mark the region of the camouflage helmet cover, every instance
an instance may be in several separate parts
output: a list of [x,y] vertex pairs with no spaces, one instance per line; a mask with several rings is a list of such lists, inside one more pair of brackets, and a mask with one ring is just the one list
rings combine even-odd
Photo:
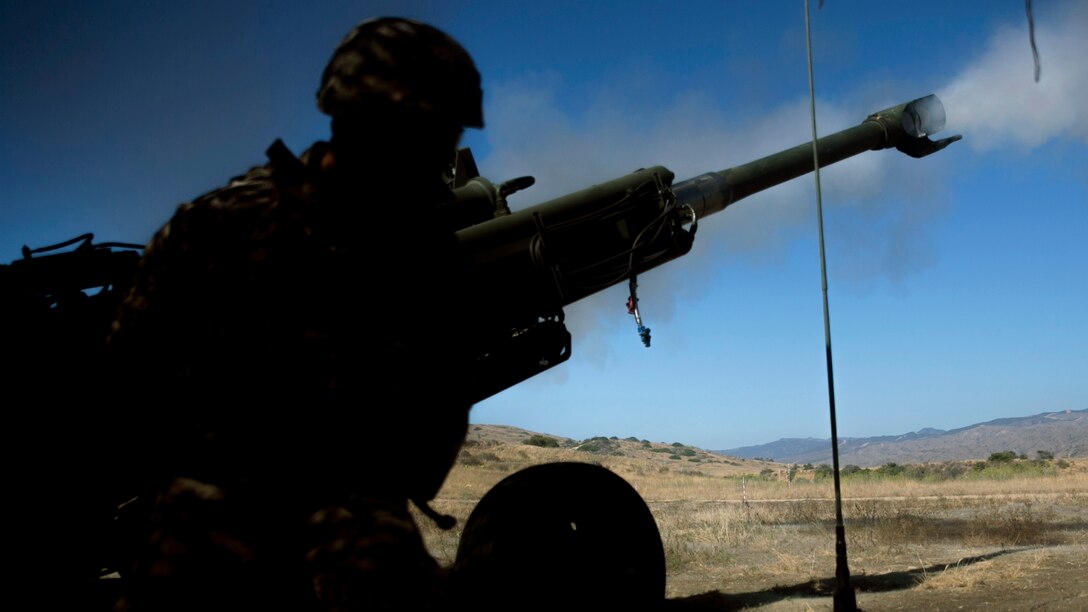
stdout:
[[333,117],[346,116],[360,112],[376,103],[387,103],[441,115],[463,127],[483,127],[482,94],[479,74],[468,52],[449,36],[432,26],[402,18],[376,18],[359,23],[339,44],[324,71],[317,97],[319,110]]

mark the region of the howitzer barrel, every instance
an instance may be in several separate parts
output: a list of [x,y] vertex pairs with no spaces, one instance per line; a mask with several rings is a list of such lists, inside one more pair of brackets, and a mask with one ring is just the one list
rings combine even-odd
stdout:
[[[650,167],[511,214],[505,205],[503,191],[479,179],[458,190],[456,207],[472,220],[491,203],[496,218],[474,221],[456,234],[472,266],[475,286],[466,288],[488,308],[475,327],[480,376],[475,385],[473,401],[488,397],[570,357],[570,336],[563,325],[563,307],[609,287],[635,279],[641,273],[686,254],[692,246],[696,221],[748,196],[814,170],[811,142],[734,168],[707,173],[673,185],[674,173],[661,166]],[[942,149],[960,136],[933,142],[926,136],[943,128],[945,111],[934,95],[874,113],[860,125],[816,140],[821,168],[863,152],[894,147],[916,158]],[[629,305],[638,322],[637,298],[632,292]],[[648,329],[642,340],[648,344]]]
[[[956,136],[938,141],[930,141],[926,136],[943,128],[945,117],[943,107],[935,94],[872,114],[859,125],[816,140],[819,164],[822,168],[869,150],[879,150],[894,147],[914,157],[923,157],[939,150],[961,138]],[[680,203],[691,206],[697,219],[715,213],[748,196],[812,171],[814,166],[811,141],[734,168],[704,174],[674,185],[673,190]]]
[[[501,290],[480,286],[482,293],[496,293],[492,304],[501,310],[540,312],[543,304],[553,311],[627,279],[633,273],[653,268],[689,252],[692,239],[679,226],[722,210],[738,200],[814,170],[810,142],[734,168],[707,173],[673,185],[674,173],[658,165],[522,210],[462,229],[456,234],[486,285],[499,286]],[[931,154],[958,140],[959,136],[933,142],[926,135],[944,128],[944,109],[937,97],[932,95],[872,114],[859,125],[816,140],[821,168],[866,151],[894,147],[916,158]]]

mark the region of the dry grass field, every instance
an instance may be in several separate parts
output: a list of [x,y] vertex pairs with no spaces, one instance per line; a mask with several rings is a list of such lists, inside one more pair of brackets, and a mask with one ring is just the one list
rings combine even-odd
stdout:
[[[499,480],[528,465],[554,461],[596,462],[625,478],[645,498],[658,524],[666,554],[669,607],[722,610],[748,608],[771,610],[830,609],[835,568],[831,479],[813,479],[811,470],[798,470],[789,480],[785,464],[727,458],[681,445],[601,438],[583,442],[580,449],[571,441],[559,439],[557,449],[527,445],[528,432],[497,426],[475,426],[457,464],[434,506],[464,522],[481,496]],[[1088,610],[1088,462],[1080,460],[1025,476],[994,471],[994,475],[973,474],[942,481],[852,476],[843,480],[844,505],[851,572],[860,607],[869,610],[1021,609]],[[455,558],[459,529],[443,533],[423,518],[420,522],[431,553],[447,564]]]

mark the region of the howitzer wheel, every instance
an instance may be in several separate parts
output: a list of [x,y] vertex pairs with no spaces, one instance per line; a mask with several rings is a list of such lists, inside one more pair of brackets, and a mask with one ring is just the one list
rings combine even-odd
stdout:
[[502,480],[484,496],[469,517],[461,537],[453,574],[465,604],[486,610],[509,609],[543,610],[653,608],[665,598],[665,559],[660,535],[650,509],[627,481],[603,467],[582,463],[551,463],[527,468]]

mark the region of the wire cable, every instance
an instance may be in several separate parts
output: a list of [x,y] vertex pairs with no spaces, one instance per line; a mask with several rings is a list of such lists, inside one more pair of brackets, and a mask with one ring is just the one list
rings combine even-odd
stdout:
[[1040,58],[1035,39],[1035,30],[1032,4],[1032,0],[1025,0],[1025,4],[1029,33],[1029,39],[1034,61],[1034,79],[1037,84],[1040,80],[1041,72],[1041,65]]

